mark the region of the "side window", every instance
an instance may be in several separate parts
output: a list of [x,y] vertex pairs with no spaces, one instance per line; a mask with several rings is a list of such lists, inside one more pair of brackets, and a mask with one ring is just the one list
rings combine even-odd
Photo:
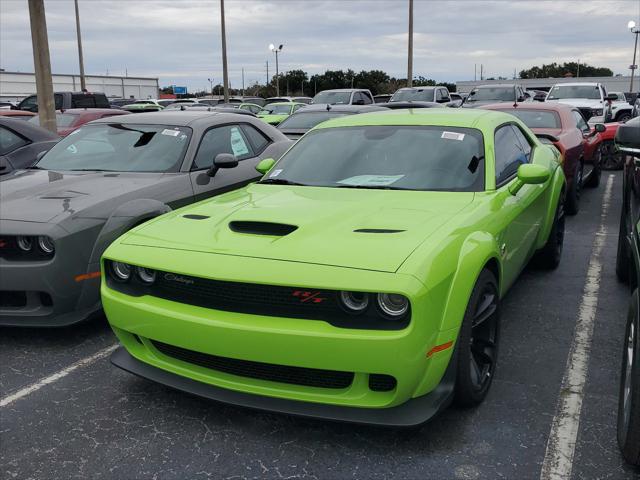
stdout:
[[531,159],[531,146],[528,139],[518,126],[512,124],[512,127],[519,141],[526,159],[526,163],[530,163]]
[[442,95],[442,91],[439,89],[437,89],[436,92],[435,101],[437,102],[441,102],[443,99]]
[[10,153],[17,149],[26,145],[29,143],[28,141],[11,130],[4,127],[0,127],[0,155],[5,155]]
[[360,92],[362,100],[364,101],[364,104],[371,104],[373,103],[373,99],[365,92]]
[[54,97],[55,109],[57,110],[61,110],[63,107],[63,95],[59,94],[55,94]]
[[294,112],[298,110],[304,106],[305,105],[295,105],[293,109],[293,113]]
[[256,155],[260,153],[267,147],[271,140],[267,138],[253,126],[249,124],[242,124],[241,127],[246,137],[250,143],[252,147],[253,151]]
[[576,124],[577,128],[584,132],[590,131],[590,128],[585,120],[583,116],[580,112],[576,110],[572,110],[573,115],[576,121]]
[[26,98],[20,103],[20,109],[22,110],[33,111],[37,111],[37,96],[33,95]]
[[212,166],[214,159],[218,154],[227,153],[234,155],[239,161],[254,156],[253,149],[238,125],[226,125],[208,130],[203,136],[197,153],[192,166],[192,170],[208,168]]
[[96,106],[95,97],[91,95],[73,95],[72,100],[72,107],[77,108],[93,108]]
[[527,157],[514,130],[511,125],[505,125],[497,129],[494,141],[495,155],[496,185],[499,186],[516,174],[520,164],[527,163]]

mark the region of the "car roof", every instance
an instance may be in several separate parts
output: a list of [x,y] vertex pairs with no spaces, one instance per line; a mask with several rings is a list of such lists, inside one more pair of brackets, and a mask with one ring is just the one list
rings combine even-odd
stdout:
[[197,126],[200,124],[215,124],[230,121],[246,121],[251,116],[235,113],[220,112],[205,110],[181,110],[177,109],[169,111],[137,113],[119,116],[103,118],[94,121],[93,124],[108,123],[131,124],[162,125],[185,126]]
[[600,85],[599,83],[595,82],[570,82],[572,83],[566,82],[568,83],[558,83],[553,86],[596,86]]
[[59,136],[45,129],[34,123],[10,117],[11,116],[0,116],[0,125],[4,126],[11,129],[33,141],[40,142],[38,141],[58,140]]
[[299,102],[295,102],[292,101],[288,102],[274,102],[270,103],[267,105],[265,105],[265,107],[269,106],[286,105],[284,106],[297,105],[306,105],[306,104]]
[[456,127],[478,128],[483,124],[495,125],[514,121],[514,116],[507,113],[478,109],[434,109],[422,108],[420,109],[390,110],[344,116],[329,120],[314,128],[319,129],[337,127],[342,127],[376,125],[434,125]]
[[481,109],[498,110],[550,110],[558,112],[570,112],[576,108],[566,104],[555,102],[533,102],[521,103],[516,106],[509,102],[503,102],[487,105],[483,105]]
[[73,108],[69,109],[65,109],[62,113],[78,114],[87,113],[91,114],[108,113],[117,113],[126,114],[130,113],[124,110],[112,108]]
[[349,88],[345,88],[343,89],[327,89],[317,93],[319,94],[325,92],[348,92],[363,91],[367,89],[363,89],[353,88],[354,89]]
[[491,88],[500,87],[507,88],[505,87],[514,88],[516,87],[516,84],[487,84],[483,85],[480,85],[474,88]]
[[334,112],[342,112],[355,113],[388,110],[384,107],[372,104],[368,105],[329,105],[330,109],[326,109],[328,104],[312,104],[304,107],[295,112],[294,115],[302,113],[320,113],[329,111]]

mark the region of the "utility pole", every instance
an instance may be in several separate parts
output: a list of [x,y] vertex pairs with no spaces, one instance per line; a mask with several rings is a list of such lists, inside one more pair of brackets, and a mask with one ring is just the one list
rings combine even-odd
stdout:
[[55,105],[52,80],[49,49],[44,4],[43,0],[28,0],[35,72],[38,108],[40,126],[57,134],[57,129],[55,113]]
[[578,59],[577,66],[577,71],[576,78],[579,78],[580,68],[580,59]]
[[228,103],[229,97],[229,88],[228,73],[227,58],[226,35],[225,23],[224,4],[224,0],[220,0],[221,25],[222,45],[223,67],[223,75],[224,95],[224,99],[225,103]]
[[77,41],[79,60],[80,80],[81,86],[81,90],[84,91],[86,90],[86,83],[84,69],[83,53],[81,37],[80,19],[79,14],[78,0],[74,0],[75,9],[76,25],[77,37]]
[[408,53],[407,86],[410,87],[412,86],[413,72],[413,0],[409,0],[409,14],[408,37]]
[[483,81],[483,64],[480,64],[480,80]]
[[268,88],[269,82],[269,63],[267,59],[266,64],[266,85]]
[[474,63],[474,81],[477,81],[477,64]]
[[245,85],[244,72],[244,68],[242,68],[242,97],[244,97]]

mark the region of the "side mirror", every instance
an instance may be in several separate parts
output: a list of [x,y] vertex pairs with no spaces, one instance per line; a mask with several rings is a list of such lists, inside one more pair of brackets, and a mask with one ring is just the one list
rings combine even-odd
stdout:
[[523,164],[519,166],[517,173],[517,180],[511,186],[509,190],[512,195],[516,195],[523,186],[528,184],[530,185],[546,183],[550,176],[550,172],[545,166],[534,164]]
[[207,176],[214,177],[219,169],[223,169],[234,168],[238,166],[238,162],[237,158],[233,155],[228,153],[221,153],[216,156],[213,163],[212,167],[206,172]]
[[606,127],[604,124],[600,123],[594,125],[594,132],[597,133],[602,133],[606,131]]
[[258,172],[264,175],[265,174],[271,169],[276,162],[275,159],[271,158],[265,158],[259,162],[255,168]]
[[8,173],[9,170],[11,170],[8,162],[6,158],[4,157],[0,157],[0,175],[7,173]]

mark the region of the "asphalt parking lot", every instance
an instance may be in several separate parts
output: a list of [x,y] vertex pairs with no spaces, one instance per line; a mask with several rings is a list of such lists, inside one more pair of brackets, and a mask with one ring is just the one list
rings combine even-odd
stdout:
[[[395,430],[322,422],[247,410],[199,399],[135,377],[110,365],[107,350],[116,342],[104,319],[62,330],[6,329],[0,330],[0,477],[10,479],[204,479],[208,478],[425,479],[539,479],[558,402],[576,324],[581,312],[585,285],[596,286],[598,302],[572,472],[572,479],[637,479],[640,472],[624,465],[616,444],[615,433],[620,356],[628,297],[627,288],[616,281],[614,268],[621,198],[621,173],[603,174],[599,189],[584,191],[579,215],[568,218],[563,260],[558,270],[549,273],[528,268],[504,300],[500,361],[493,387],[485,403],[475,410],[450,409],[418,430]],[[597,278],[587,274],[597,231],[604,242]],[[612,193],[609,208],[602,214],[607,182]]]

